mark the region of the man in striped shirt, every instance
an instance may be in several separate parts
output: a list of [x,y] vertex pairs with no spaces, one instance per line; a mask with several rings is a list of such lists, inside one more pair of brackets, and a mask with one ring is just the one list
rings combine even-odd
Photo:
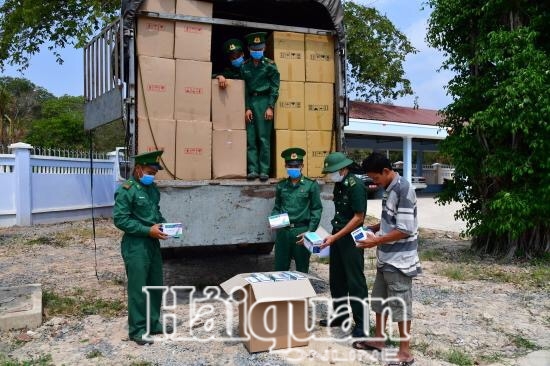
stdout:
[[[421,272],[418,254],[418,228],[416,196],[413,186],[406,180],[393,170],[390,162],[385,155],[378,153],[372,153],[363,162],[362,166],[369,177],[373,179],[374,183],[385,189],[382,202],[382,213],[380,223],[367,228],[377,234],[358,241],[357,245],[362,248],[377,248],[377,273],[371,295],[372,299],[371,306],[376,315],[376,341],[358,341],[353,344],[354,349],[380,350],[385,346],[383,336],[388,316],[387,309],[391,309],[392,319],[397,322],[401,339],[397,357],[400,365],[411,365],[414,361],[410,349],[410,333],[412,314],[412,278]],[[376,298],[388,301],[376,301]]]

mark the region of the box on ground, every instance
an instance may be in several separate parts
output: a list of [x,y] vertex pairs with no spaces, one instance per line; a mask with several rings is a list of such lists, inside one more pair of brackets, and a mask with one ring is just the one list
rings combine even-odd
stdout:
[[333,126],[334,114],[334,88],[333,84],[325,83],[313,83],[307,82],[305,85],[305,130],[322,130],[331,131]]
[[169,58],[173,58],[174,52],[174,21],[154,18],[143,17],[139,17],[137,23],[136,51],[138,55],[142,55]]
[[320,35],[306,34],[305,39],[305,48],[306,60],[305,64],[306,70],[306,81],[313,82],[320,82],[335,83],[335,68],[334,57],[335,53],[334,44],[334,39],[332,36]]
[[300,33],[286,32],[280,32],[276,31],[271,34],[267,44],[268,48],[266,52],[266,56],[274,60],[280,74],[280,79],[287,81],[305,81],[305,55],[304,34]]
[[179,120],[187,120],[210,121],[211,97],[211,78],[212,64],[209,62],[176,59],[176,74],[174,114],[174,119]]
[[175,35],[174,58],[181,59],[185,59],[203,61],[210,61],[212,26],[209,24],[205,24],[193,22],[177,21],[175,25]]
[[307,175],[310,177],[320,177],[324,175],[322,172],[325,158],[329,153],[335,150],[335,138],[333,135],[332,131],[306,131],[307,141],[307,149],[306,149],[308,158]]
[[175,170],[176,142],[176,120],[171,120],[138,118],[137,132],[138,140],[137,145],[138,153],[142,153],[150,151],[160,150],[164,151],[161,157],[161,165],[165,168],[157,173],[156,178],[160,180],[167,179],[174,179]]
[[176,14],[203,17],[211,17],[212,15],[213,6],[212,2],[196,0],[177,0],[176,7]]
[[[283,150],[292,147],[298,147],[307,151],[307,146],[306,131],[277,130],[275,132],[275,154],[272,161],[275,168],[275,178],[285,178],[288,176],[286,172],[284,159],[280,157]],[[308,156],[309,152],[308,151],[303,161],[304,166],[302,170],[303,174],[306,174],[308,170]]]
[[214,130],[212,133],[212,175],[214,179],[221,178],[246,178],[247,159],[246,155],[247,143],[245,130]]
[[281,81],[279,91],[279,96],[275,108],[275,129],[286,130],[305,130],[305,105],[304,96],[305,98],[304,82],[297,82]]
[[175,13],[176,4],[176,0],[144,0],[139,9],[141,11],[155,12],[164,13]]
[[219,87],[219,83],[217,79],[212,79],[212,121],[214,130],[245,130],[245,88],[243,80],[227,79],[227,86],[223,89]]
[[[251,337],[243,343],[249,352],[255,352],[308,345],[309,332],[307,332],[308,312],[307,299],[316,295],[315,291],[310,282],[304,275],[295,276],[291,275],[298,272],[267,272],[258,276],[248,273],[237,275],[219,285],[228,295],[237,290],[243,290],[246,296],[239,304],[239,337]],[[253,284],[247,278],[259,280]],[[292,339],[293,334],[297,339]]]
[[184,180],[206,180],[211,179],[211,154],[212,126],[211,122],[201,121],[186,121],[178,120],[176,134],[176,178]]
[[174,119],[174,102],[175,80],[175,62],[173,59],[145,56],[139,56],[138,60],[137,87],[137,100],[138,116],[144,118],[167,119]]

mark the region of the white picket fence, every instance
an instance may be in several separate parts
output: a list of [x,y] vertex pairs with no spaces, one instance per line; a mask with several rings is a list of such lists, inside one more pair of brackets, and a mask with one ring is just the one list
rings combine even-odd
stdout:
[[[0,202],[0,227],[17,225],[26,226],[37,224],[70,221],[91,218],[92,204],[95,216],[111,217],[114,200],[114,193],[117,184],[118,172],[116,153],[104,154],[93,153],[93,163],[90,165],[90,156],[86,152],[57,149],[40,149],[24,143],[17,143],[9,146],[8,154],[4,149],[0,149],[0,187],[2,187],[2,198]],[[92,175],[93,177],[93,196],[92,193]]]

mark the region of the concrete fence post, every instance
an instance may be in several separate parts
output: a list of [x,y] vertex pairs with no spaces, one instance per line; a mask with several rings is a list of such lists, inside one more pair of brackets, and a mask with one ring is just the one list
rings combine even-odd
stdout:
[[441,164],[439,163],[434,163],[433,166],[435,170],[435,174],[436,184],[443,184],[443,180],[442,173]]
[[23,226],[32,226],[32,179],[30,159],[30,152],[33,147],[25,143],[19,142],[9,145],[8,149],[12,150],[15,157],[15,165],[14,169],[15,177],[15,195],[16,217],[16,225]]

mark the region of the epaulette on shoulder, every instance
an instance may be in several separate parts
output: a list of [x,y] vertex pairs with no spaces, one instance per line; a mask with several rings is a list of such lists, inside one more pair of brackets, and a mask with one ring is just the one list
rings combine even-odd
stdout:
[[313,181],[314,181],[316,180],[307,176],[303,176],[304,180]]
[[126,181],[122,186],[123,188],[127,190],[131,188],[132,184],[132,181]]
[[274,64],[275,63],[272,59],[265,57],[263,58],[264,62],[271,64]]

